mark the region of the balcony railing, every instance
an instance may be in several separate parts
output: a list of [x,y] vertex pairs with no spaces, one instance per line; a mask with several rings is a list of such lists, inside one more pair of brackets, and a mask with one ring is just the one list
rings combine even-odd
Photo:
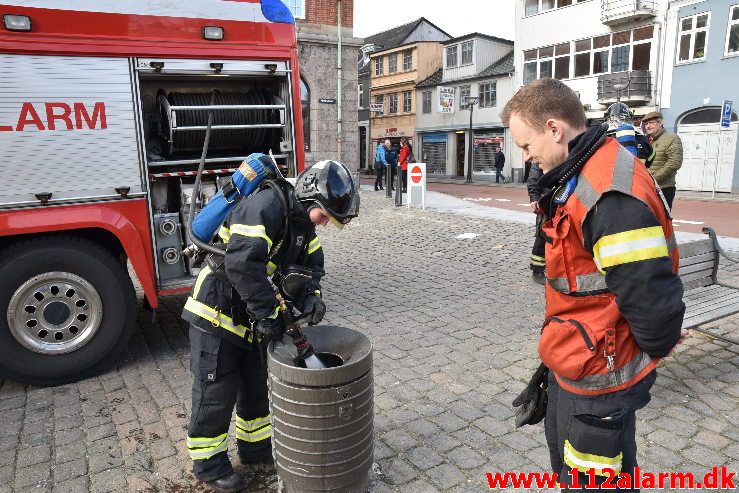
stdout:
[[657,14],[657,0],[601,0],[602,4],[601,15],[602,24],[613,25],[640,20],[654,18]]
[[600,104],[610,104],[617,101],[620,96],[620,100],[627,103],[643,103],[651,100],[652,94],[652,79],[650,71],[643,71],[639,71],[621,72],[610,74],[599,75],[598,80],[597,99]]

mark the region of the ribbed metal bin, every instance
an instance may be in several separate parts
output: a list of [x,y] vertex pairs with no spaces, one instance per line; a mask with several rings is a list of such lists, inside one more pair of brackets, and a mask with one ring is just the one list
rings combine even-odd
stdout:
[[297,351],[287,336],[283,342],[274,344],[268,352],[270,402],[273,424],[273,454],[282,493],[326,492],[363,493],[367,491],[373,456],[373,400],[372,347],[368,337],[354,330],[335,326],[304,327],[304,333],[319,356],[323,353],[340,357],[342,365],[323,369],[309,369],[296,367],[293,362]]

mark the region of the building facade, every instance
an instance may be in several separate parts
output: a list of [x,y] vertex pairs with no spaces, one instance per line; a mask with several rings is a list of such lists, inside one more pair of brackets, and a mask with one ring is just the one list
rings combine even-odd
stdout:
[[516,0],[516,48],[515,52],[516,84],[520,86],[538,78],[552,77],[563,81],[578,93],[589,119],[602,119],[609,105],[619,100],[629,105],[638,120],[642,115],[660,108],[661,56],[664,50],[664,16],[667,10],[666,0]]
[[684,149],[683,165],[677,176],[677,189],[739,193],[738,139],[739,123],[736,109],[725,119],[725,126],[721,126],[723,102],[727,100],[739,105],[739,0],[681,0],[670,2],[666,25],[661,109],[664,116],[664,124],[667,129],[680,134]]
[[[406,136],[413,140],[415,121],[414,85],[420,80],[427,77],[441,65],[440,42],[452,37],[424,17],[411,22],[365,38],[358,56],[358,73],[357,98],[359,107],[358,118],[358,132],[361,167],[370,172],[374,162],[374,153],[377,143],[387,137],[397,145],[401,136]],[[394,105],[392,114],[389,106],[392,99]],[[411,92],[410,103],[406,95]],[[382,111],[370,111],[372,105],[374,109]]]
[[[353,37],[353,0],[326,1],[322,0],[291,0],[287,3],[296,15],[301,79],[301,98],[303,102],[303,119],[306,165],[327,159],[337,159],[353,170],[359,169],[359,142],[357,134],[357,100],[356,96],[357,80],[357,54],[363,40]],[[341,28],[338,22],[339,6],[341,7]]]
[[[505,173],[512,178],[511,163],[521,161],[509,158],[513,155],[520,155],[520,151],[512,144],[509,131],[501,122],[500,113],[514,91],[514,42],[477,33],[459,37],[443,42],[443,67],[427,79],[417,83],[415,97],[418,110],[416,120],[416,156],[419,161],[426,163],[429,175],[466,176],[468,168],[470,133],[472,127],[473,141],[472,172],[475,177],[495,177],[494,159],[496,150],[501,149],[507,157]],[[469,96],[478,98],[477,103],[470,108],[466,101]],[[519,182],[523,176],[521,164],[515,178]]]

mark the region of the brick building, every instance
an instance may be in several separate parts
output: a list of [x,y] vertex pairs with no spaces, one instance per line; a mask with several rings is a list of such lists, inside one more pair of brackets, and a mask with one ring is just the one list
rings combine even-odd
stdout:
[[[353,37],[353,0],[286,0],[296,18],[301,78],[301,94],[303,101],[303,122],[304,126],[306,163],[311,164],[324,159],[337,159],[352,169],[358,169],[357,108],[357,73],[356,58],[362,40]],[[341,6],[341,43],[339,43],[339,31],[338,22],[339,6]],[[339,70],[339,47],[341,51],[341,69]]]

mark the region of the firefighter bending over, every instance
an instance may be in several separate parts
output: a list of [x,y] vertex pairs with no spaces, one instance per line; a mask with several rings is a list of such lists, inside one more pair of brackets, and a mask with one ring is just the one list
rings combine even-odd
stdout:
[[[545,430],[552,467],[563,483],[572,484],[568,472],[576,468],[581,473],[580,484],[588,484],[584,472],[592,467],[602,483],[607,469],[631,474],[636,464],[635,411],[648,404],[659,360],[669,355],[688,334],[681,329],[685,309],[682,284],[677,274],[678,250],[667,206],[644,164],[614,139],[607,137],[605,123],[586,128],[586,116],[577,95],[561,81],[543,78],[521,88],[506,105],[501,117],[526,158],[539,163],[544,173],[538,184],[553,191],[541,197],[539,204],[547,219],[543,227],[546,238],[546,317],[537,349],[544,366],[549,368],[548,382]],[[526,396],[541,397],[527,387]],[[535,409],[531,416],[542,417]],[[537,371],[539,378],[547,372]]]
[[287,278],[302,277],[304,281],[296,292],[294,281],[290,281],[290,289],[281,291],[305,316],[310,315],[309,324],[314,325],[322,320],[325,310],[321,295],[320,281],[324,273],[324,255],[314,227],[332,222],[340,228],[358,214],[359,200],[347,167],[335,161],[322,161],[309,168],[298,177],[294,188],[284,180],[274,181],[241,201],[225,219],[218,233],[225,256],[211,256],[198,277],[191,296],[186,303],[182,318],[190,322],[191,370],[193,374],[192,405],[187,444],[196,478],[219,492],[239,491],[246,486],[244,479],[234,471],[228,457],[228,432],[233,410],[236,405],[235,434],[241,463],[253,463],[271,459],[271,428],[268,404],[266,347],[269,340],[281,337],[286,326],[274,289],[288,285]]

